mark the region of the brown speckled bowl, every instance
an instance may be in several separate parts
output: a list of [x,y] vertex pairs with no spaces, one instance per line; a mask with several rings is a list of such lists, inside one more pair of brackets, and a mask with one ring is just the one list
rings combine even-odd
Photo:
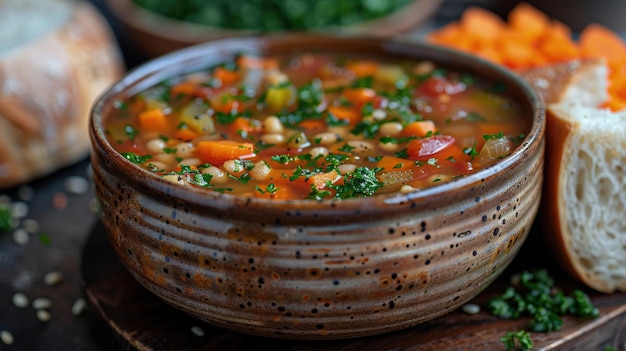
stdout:
[[[544,140],[544,112],[538,97],[519,77],[503,69],[462,54],[422,44],[410,44],[376,39],[336,38],[313,36],[282,36],[275,37],[228,39],[186,49],[148,63],[131,72],[101,97],[94,108],[90,127],[95,184],[103,212],[101,217],[113,246],[123,264],[142,285],[173,306],[210,323],[233,330],[272,337],[312,339],[355,337],[405,328],[445,314],[467,302],[497,277],[513,259],[528,234],[539,204],[542,179]],[[411,194],[382,195],[348,201],[274,200],[247,198],[176,185],[136,166],[117,153],[106,140],[103,125],[112,113],[114,99],[126,97],[165,79],[231,59],[236,53],[252,49],[265,53],[295,53],[305,50],[322,50],[336,53],[371,54],[405,58],[426,59],[502,82],[520,102],[532,126],[521,146],[495,165],[464,178]]]

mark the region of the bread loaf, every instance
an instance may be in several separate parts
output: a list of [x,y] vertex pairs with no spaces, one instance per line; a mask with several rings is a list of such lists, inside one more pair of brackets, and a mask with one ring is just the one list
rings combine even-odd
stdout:
[[626,112],[615,113],[597,107],[607,99],[607,67],[602,60],[571,61],[570,62],[532,70],[524,73],[524,77],[540,93],[547,105],[546,128],[546,145],[543,194],[539,219],[539,226],[559,263],[573,276],[590,287],[602,292],[626,291]]
[[123,69],[120,53],[106,22],[93,6],[85,1],[37,0],[5,0],[0,3],[0,188],[6,188],[38,177],[75,162],[87,155],[89,149],[87,123],[91,106],[99,94],[121,76]]
[[546,150],[546,163],[543,199],[545,233],[552,247],[565,268],[588,286],[603,292],[626,291],[626,112],[614,113],[607,110],[570,104],[550,104],[547,111],[546,140],[549,145]]

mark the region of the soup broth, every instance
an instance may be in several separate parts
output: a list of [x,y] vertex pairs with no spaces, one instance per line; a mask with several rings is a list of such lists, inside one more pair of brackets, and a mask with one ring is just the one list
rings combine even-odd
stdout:
[[521,108],[507,93],[501,84],[482,80],[478,77],[440,67],[429,61],[384,61],[355,57],[341,57],[319,54],[303,54],[293,57],[260,57],[243,54],[233,61],[162,83],[127,99],[115,101],[115,116],[107,122],[106,133],[112,146],[130,161],[172,182],[232,194],[272,199],[350,199],[394,192],[414,192],[468,175],[493,164],[510,154],[523,139],[532,122],[523,116]]

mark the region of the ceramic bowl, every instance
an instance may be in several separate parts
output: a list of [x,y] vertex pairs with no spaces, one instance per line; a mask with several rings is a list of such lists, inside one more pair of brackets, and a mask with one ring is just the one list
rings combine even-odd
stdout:
[[[157,56],[192,45],[223,38],[253,35],[253,31],[214,27],[176,20],[152,12],[137,5],[131,0],[106,0],[106,4],[113,16],[119,23],[119,27],[122,39],[129,41],[131,46],[141,54],[149,58]],[[320,30],[335,33],[368,35],[386,37],[408,32],[417,28],[428,20],[441,5],[442,0],[414,0],[404,8],[383,17],[344,27],[334,27]]]
[[[502,68],[461,53],[426,45],[369,38],[344,38],[296,35],[292,36],[227,39],[185,49],[150,62],[130,72],[99,99],[93,110],[90,128],[95,187],[102,209],[101,218],[111,243],[122,263],[142,285],[168,303],[189,314],[223,328],[270,337],[308,339],[342,338],[376,334],[409,327],[452,311],[470,300],[495,279],[514,258],[528,234],[539,206],[542,177],[544,141],[544,113],[539,98],[519,77]],[[364,54],[407,59],[428,59],[447,66],[501,82],[520,103],[532,126],[522,144],[509,156],[490,167],[463,178],[410,194],[390,194],[343,201],[273,200],[242,197],[173,184],[133,164],[117,153],[107,141],[103,124],[112,116],[114,100],[127,97],[166,79],[232,59],[238,53],[249,50],[286,54],[312,50],[341,54]]]

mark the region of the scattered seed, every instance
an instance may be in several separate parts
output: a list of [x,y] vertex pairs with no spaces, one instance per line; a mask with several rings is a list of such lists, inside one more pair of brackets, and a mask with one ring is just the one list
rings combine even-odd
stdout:
[[55,210],[60,211],[64,210],[66,207],[68,202],[67,197],[64,193],[60,192],[57,193],[53,195],[52,205]]
[[11,206],[11,213],[12,217],[19,219],[26,217],[28,215],[29,209],[28,205],[25,202],[19,201],[15,202],[13,202]]
[[63,276],[61,272],[57,271],[50,271],[52,272],[48,272],[44,277],[44,280],[45,284],[50,286],[58,284],[63,280]]
[[89,182],[85,178],[78,176],[70,176],[65,180],[64,184],[64,188],[67,193],[75,195],[79,195],[87,193],[89,189]]
[[101,209],[99,201],[95,198],[93,198],[89,201],[88,205],[89,209],[90,212],[95,214],[100,213]]
[[30,238],[29,233],[23,228],[19,228],[14,231],[13,230],[12,237],[14,242],[19,245],[22,246],[26,245],[29,242]]
[[84,299],[80,298],[78,298],[73,304],[71,309],[72,315],[77,316],[81,314],[82,314],[86,307],[86,302]]
[[479,305],[471,303],[469,303],[464,305],[463,305],[462,309],[465,313],[473,315],[473,314],[477,314],[479,313],[481,309]]
[[36,315],[39,320],[43,322],[48,322],[51,318],[51,317],[50,313],[46,310],[40,309],[41,310],[37,310]]
[[15,306],[19,308],[24,308],[28,306],[29,304],[29,300],[27,296],[21,293],[15,293],[12,298],[12,301]]
[[49,298],[45,298],[41,297],[42,298],[36,298],[32,303],[32,307],[37,310],[52,308],[52,302]]
[[13,335],[8,331],[7,330],[3,330],[1,331],[0,332],[0,338],[5,345],[12,345],[14,341]]
[[203,337],[205,334],[204,330],[201,327],[197,326],[192,326],[191,328],[191,332],[195,335],[201,337]]
[[21,200],[25,201],[29,201],[33,199],[34,197],[34,190],[31,186],[25,185],[18,187],[17,193],[17,197]]
[[22,222],[22,227],[28,232],[32,234],[35,234],[39,232],[40,228],[39,222],[36,220],[32,219],[28,218],[30,219],[24,219]]

